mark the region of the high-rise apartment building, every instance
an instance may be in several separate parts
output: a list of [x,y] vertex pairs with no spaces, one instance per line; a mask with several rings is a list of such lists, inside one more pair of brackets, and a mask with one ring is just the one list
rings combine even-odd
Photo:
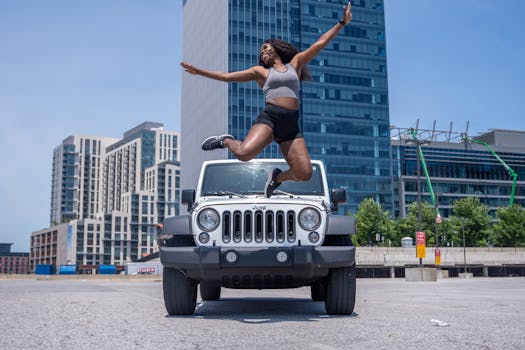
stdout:
[[134,261],[154,252],[158,249],[155,235],[156,229],[156,224],[161,223],[165,217],[178,214],[179,202],[179,193],[178,188],[180,173],[179,159],[180,151],[180,138],[178,132],[164,130],[162,123],[145,122],[124,133],[123,138],[108,147],[104,163],[103,211],[104,215],[99,218],[105,222],[104,240],[112,243],[107,245],[106,249],[112,257],[111,264],[120,264],[125,261]]
[[107,212],[122,210],[122,197],[125,193],[143,191],[147,185],[150,191],[155,192],[156,188],[150,182],[146,184],[145,177],[147,172],[152,173],[162,162],[179,162],[180,139],[177,132],[164,130],[161,123],[146,122],[126,132],[121,140],[110,145],[107,149],[107,154],[104,161],[103,211]]
[[[314,79],[301,83],[300,123],[312,158],[324,160],[330,186],[346,188],[348,195],[348,203],[340,207],[341,211],[355,211],[363,198],[372,197],[384,204],[385,209],[392,209],[386,48],[383,0],[358,0],[352,6],[353,19],[325,49],[308,65]],[[294,0],[220,0],[212,2],[185,0],[183,12],[183,59],[201,68],[224,71],[242,70],[258,64],[259,49],[265,39],[274,37],[289,41],[301,50],[306,49],[342,17],[344,1]],[[200,143],[206,136],[230,133],[240,139],[244,138],[254,119],[264,107],[264,97],[256,82],[227,84],[197,76],[182,74],[182,130],[184,134],[181,164],[183,171],[181,181],[183,188],[195,187],[201,161],[229,157],[225,150],[206,152],[200,151]],[[259,157],[282,157],[275,142],[261,153]]]
[[55,225],[72,220],[86,218],[94,218],[96,213],[102,210],[102,170],[106,147],[118,140],[113,138],[93,136],[74,135],[67,137],[53,152],[50,221],[50,225]]
[[52,227],[33,232],[31,236],[31,251],[32,269],[38,264],[54,264],[58,268],[62,264],[75,264],[80,271],[93,271],[98,265],[109,264],[121,266],[127,262],[135,261],[157,251],[156,230],[165,217],[179,214],[180,152],[180,138],[178,132],[164,130],[162,123],[145,122],[124,133],[122,139],[76,136],[69,137],[54,151],[51,217]]

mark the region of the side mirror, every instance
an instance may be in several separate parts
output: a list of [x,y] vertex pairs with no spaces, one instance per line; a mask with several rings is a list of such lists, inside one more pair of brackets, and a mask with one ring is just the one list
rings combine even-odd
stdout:
[[338,209],[338,204],[341,203],[346,203],[346,192],[344,189],[338,188],[333,188],[331,191],[331,200],[333,204],[333,205],[331,209],[335,213]]
[[182,204],[187,204],[187,210],[188,212],[191,211],[191,207],[192,207],[195,201],[195,190],[190,190],[184,189],[186,190],[182,190],[182,194],[181,199]]
[[340,203],[346,203],[346,191],[343,189],[339,188],[335,188],[331,190],[331,198],[332,202],[339,204]]

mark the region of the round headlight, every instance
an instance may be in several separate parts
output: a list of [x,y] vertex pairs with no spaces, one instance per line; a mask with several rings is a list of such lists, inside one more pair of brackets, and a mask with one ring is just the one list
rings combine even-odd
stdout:
[[215,210],[211,209],[208,208],[201,211],[198,215],[197,221],[198,225],[202,230],[207,231],[212,231],[216,229],[218,227],[219,223],[219,215]]
[[312,208],[306,208],[301,211],[299,215],[299,223],[301,227],[302,228],[307,231],[311,231],[317,229],[319,226],[321,221],[321,217],[319,212],[316,209]]

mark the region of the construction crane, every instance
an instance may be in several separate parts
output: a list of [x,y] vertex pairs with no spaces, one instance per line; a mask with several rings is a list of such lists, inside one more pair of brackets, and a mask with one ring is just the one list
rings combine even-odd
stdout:
[[425,158],[422,151],[421,145],[426,143],[420,141],[417,136],[417,133],[415,129],[412,128],[408,131],[417,145],[417,149],[421,162],[422,167],[427,183],[431,199],[432,204],[436,211],[436,220],[439,224],[441,221],[441,216],[439,212],[438,206],[436,204],[436,200],[435,195],[426,164]]
[[474,138],[470,138],[466,135],[463,135],[463,140],[464,141],[466,148],[468,144],[475,143],[482,145],[484,147],[500,162],[511,177],[513,182],[512,183],[510,198],[509,203],[509,207],[513,206],[517,183],[518,175],[486,142]]

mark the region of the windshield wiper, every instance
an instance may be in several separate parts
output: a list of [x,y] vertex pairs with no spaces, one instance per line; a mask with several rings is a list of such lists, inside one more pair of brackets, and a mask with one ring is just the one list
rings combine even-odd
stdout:
[[207,192],[202,195],[207,196],[236,196],[242,198],[247,198],[247,196],[237,193],[229,191],[217,191],[213,192]]
[[290,196],[292,198],[296,197],[295,196],[294,194],[280,190],[278,190],[278,189],[274,191],[274,194],[278,194]]

